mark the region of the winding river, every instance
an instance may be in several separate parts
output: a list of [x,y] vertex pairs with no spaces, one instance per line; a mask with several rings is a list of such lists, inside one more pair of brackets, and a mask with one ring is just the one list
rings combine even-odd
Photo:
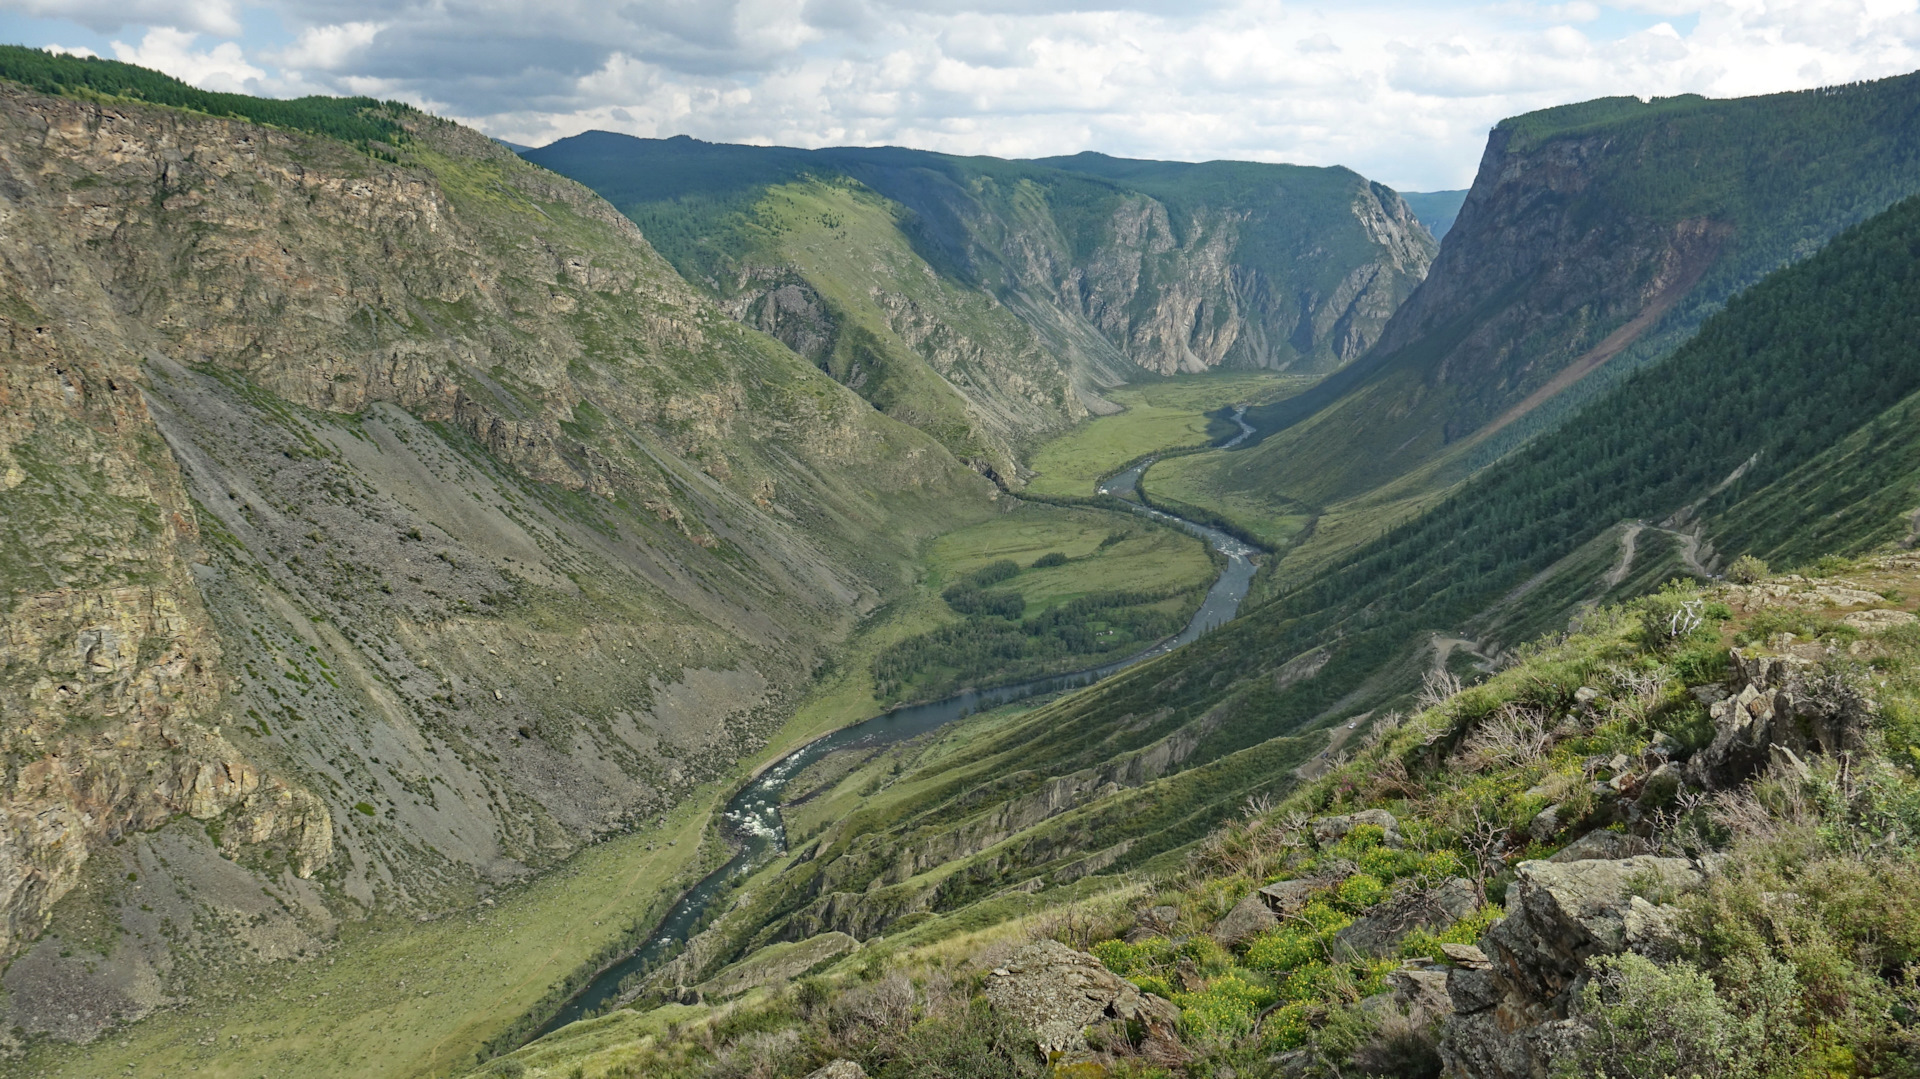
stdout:
[[[537,1037],[619,1002],[622,982],[653,967],[697,931],[711,904],[730,882],[755,870],[787,849],[779,807],[785,790],[794,777],[820,758],[839,750],[882,746],[921,735],[965,716],[1025,698],[1082,687],[1188,643],[1234,617],[1254,574],[1254,548],[1220,530],[1137,504],[1133,511],[1181,527],[1210,543],[1227,561],[1193,618],[1180,633],[1138,653],[1101,666],[983,690],[969,690],[941,700],[897,708],[816,739],[774,762],[727,802],[723,815],[737,847],[732,857],[684,893],[643,946],[601,972],[536,1033]],[[1156,458],[1149,458],[1099,485],[1100,494],[1134,496],[1141,476]],[[1218,448],[1233,449],[1253,433],[1241,406],[1232,417],[1242,430]]]

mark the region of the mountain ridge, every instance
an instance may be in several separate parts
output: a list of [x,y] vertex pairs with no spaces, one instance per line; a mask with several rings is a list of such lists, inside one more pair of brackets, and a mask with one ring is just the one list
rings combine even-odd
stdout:
[[[594,186],[643,226],[681,270],[741,317],[771,331],[851,385],[867,369],[906,394],[868,395],[878,406],[925,426],[960,423],[973,434],[940,436],[962,458],[992,457],[993,472],[1016,487],[1021,453],[1034,437],[1107,410],[1099,390],[1145,370],[1165,374],[1231,365],[1326,370],[1357,354],[1424,271],[1433,246],[1398,196],[1346,170],[1234,163],[1107,163],[1184,175],[1180,182],[1140,186],[1036,163],[959,157],[891,147],[806,150],[709,144],[694,139],[648,140],[594,131],[525,155]],[[1022,405],[1009,394],[1025,381],[1042,386],[1045,399]],[[984,366],[983,355],[1020,356],[1011,367]],[[863,257],[873,249],[890,251],[883,270]]]

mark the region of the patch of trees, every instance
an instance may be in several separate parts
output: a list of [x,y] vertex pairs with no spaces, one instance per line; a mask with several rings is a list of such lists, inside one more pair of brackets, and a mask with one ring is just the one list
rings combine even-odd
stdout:
[[391,115],[416,112],[412,107],[398,102],[381,102],[369,97],[336,97],[312,96],[294,99],[270,99],[201,90],[160,72],[113,60],[55,54],[19,46],[0,46],[0,76],[47,93],[135,100],[324,135],[359,145],[371,140],[392,143],[405,141],[405,133]]
[[946,590],[943,598],[966,619],[893,644],[877,654],[871,666],[879,699],[934,699],[968,687],[984,688],[1087,667],[1132,652],[1181,630],[1187,610],[1169,610],[1165,601],[1182,596],[1182,591],[1110,591],[1083,596],[1022,620],[1026,600],[1020,593],[1008,590],[984,590],[974,585],[981,579],[993,584],[1005,580],[997,567],[1015,565],[1008,561],[987,567]]

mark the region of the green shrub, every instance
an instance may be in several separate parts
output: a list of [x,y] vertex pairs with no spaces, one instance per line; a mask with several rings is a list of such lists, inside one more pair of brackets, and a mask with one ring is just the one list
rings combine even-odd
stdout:
[[1050,568],[1066,564],[1069,560],[1063,552],[1051,552],[1041,556],[1032,563],[1030,568],[1037,569]]
[[1750,554],[1743,554],[1732,562],[1727,569],[1726,576],[1732,582],[1743,585],[1750,585],[1770,576],[1770,570],[1766,562]]
[[1400,955],[1405,958],[1425,957],[1436,958],[1442,954],[1439,945],[1444,944],[1475,944],[1493,924],[1505,916],[1505,911],[1497,906],[1485,905],[1467,917],[1437,933],[1424,928],[1418,928],[1407,934],[1401,941]]
[[967,1007],[927,1019],[913,1026],[897,1043],[880,1045],[872,1073],[878,1076],[927,1076],[945,1079],[1022,1079],[1040,1076],[1046,1070],[1034,1051],[1032,1036],[998,1016],[983,999],[974,999]]
[[1731,611],[1723,604],[1709,604],[1694,584],[1674,581],[1662,587],[1660,591],[1639,601],[1641,643],[1650,650],[1666,651],[1694,641],[1710,639],[1720,622],[1731,616]]
[[1249,981],[1238,974],[1228,974],[1212,979],[1201,991],[1175,994],[1174,1001],[1181,1009],[1183,1028],[1187,1034],[1205,1043],[1221,1043],[1251,1033],[1254,1021],[1262,1009],[1276,1001],[1272,990]]
[[963,583],[977,589],[983,589],[1017,576],[1020,571],[1018,564],[1010,560],[1001,559],[963,577]]
[[1716,991],[1713,980],[1691,964],[1679,961],[1664,967],[1632,952],[1596,958],[1589,963],[1594,976],[1581,995],[1579,1014],[1588,1029],[1575,1052],[1559,1064],[1559,1074],[1567,1079],[1642,1079],[1646,1077],[1684,1077],[1702,1079],[1740,1079],[1756,1075],[1751,1050],[1765,1035],[1752,1020],[1738,1015]]
[[1357,913],[1380,902],[1387,895],[1387,887],[1384,882],[1368,873],[1355,873],[1336,888],[1333,902],[1338,909],[1351,913]]

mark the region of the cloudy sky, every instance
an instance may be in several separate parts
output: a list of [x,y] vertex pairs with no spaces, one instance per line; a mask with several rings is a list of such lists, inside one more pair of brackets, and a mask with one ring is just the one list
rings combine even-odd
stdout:
[[728,0],[0,0],[0,41],[89,52],[158,68],[202,87],[264,94],[361,93],[406,100],[508,140],[536,145],[588,129],[800,146],[884,144],[1019,157],[1097,150],[1127,156],[1198,160],[1225,158],[1345,165],[1407,191],[1460,187],[1470,182],[1488,127],[1504,115],[1604,95],[1744,95],[1893,75],[1920,68],[1920,0],[1573,0],[1565,3],[1360,0]]

